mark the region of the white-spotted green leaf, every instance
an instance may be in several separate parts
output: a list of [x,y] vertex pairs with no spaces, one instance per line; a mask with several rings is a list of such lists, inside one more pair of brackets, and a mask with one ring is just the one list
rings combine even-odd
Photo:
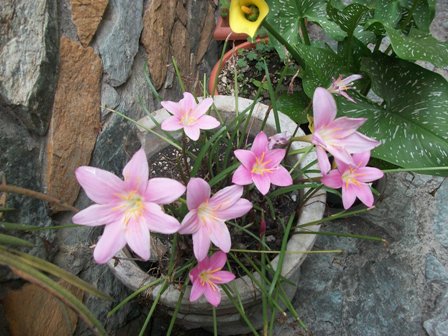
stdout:
[[299,92],[295,92],[292,94],[283,94],[279,96],[276,102],[277,104],[277,109],[281,111],[288,116],[295,122],[298,124],[303,124],[308,122],[307,117],[306,108],[309,104],[310,100],[303,91]]
[[[267,20],[290,44],[294,45],[300,42],[299,27],[299,20],[305,18],[309,21],[319,24],[330,37],[336,40],[342,40],[346,35],[337,24],[329,20],[326,11],[326,1],[322,0],[267,0],[270,10]],[[282,58],[286,53],[281,45],[272,37],[271,40]]]
[[[356,97],[356,103],[352,103],[342,98],[338,98],[338,113],[351,117],[364,117],[368,119],[360,130],[364,134],[382,141],[382,145],[373,150],[372,156],[389,162],[405,168],[414,168],[448,166],[448,83],[439,75],[412,63],[377,54],[375,58],[366,58],[362,64],[362,70],[371,77],[373,91],[384,100],[384,105],[380,106],[366,99]],[[436,174],[447,175],[440,171]]]
[[368,11],[368,9],[366,6],[356,3],[351,4],[346,7],[341,11],[337,9],[329,2],[327,6],[327,11],[328,15],[332,21],[336,22],[341,28],[344,31],[349,35],[347,36],[352,36],[354,31],[363,17]]
[[407,37],[399,31],[388,27],[389,26],[384,26],[391,41],[394,52],[401,58],[407,60],[414,61],[418,60],[427,61],[439,67],[446,67],[448,64],[448,43],[440,42],[431,36],[423,32],[413,29]]

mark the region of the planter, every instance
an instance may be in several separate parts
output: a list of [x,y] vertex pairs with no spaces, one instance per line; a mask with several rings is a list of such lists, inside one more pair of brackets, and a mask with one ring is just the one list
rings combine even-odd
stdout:
[[[203,298],[194,303],[189,303],[190,288],[187,288],[178,316],[178,322],[187,328],[195,328],[200,327],[211,330],[213,329],[212,306]],[[123,258],[117,264],[112,259],[108,265],[119,280],[132,290],[136,290],[143,285],[156,280],[138,267],[132,260],[127,259],[124,249],[116,257]],[[256,327],[261,327],[262,320],[261,305],[261,293],[252,283],[248,276],[244,276],[233,281],[231,285],[238,289],[246,312]],[[240,317],[230,300],[223,294],[220,306],[216,309],[218,322],[218,330],[221,335],[231,335],[244,333],[249,331],[245,323]],[[297,225],[321,219],[325,208],[325,192],[319,190],[312,198],[307,201],[302,210]],[[299,268],[307,254],[286,254],[281,274],[295,284],[298,282]],[[294,234],[288,242],[288,250],[294,251],[311,250],[315,240],[315,235],[303,234]],[[141,134],[140,139],[148,157],[169,146],[156,136],[146,132]],[[214,101],[215,105],[221,112],[224,118],[233,116],[235,109],[235,98],[227,96],[215,96]],[[171,285],[168,290],[162,295],[159,304],[165,308],[169,313],[173,311],[179,298],[180,293],[177,287]],[[257,103],[253,111],[253,129],[258,131],[268,109],[266,105]],[[279,117],[283,129],[293,134],[296,124],[285,115],[280,113]],[[273,114],[270,114],[264,131],[269,135],[275,134],[275,123]],[[166,110],[161,109],[153,113],[154,118],[160,123],[171,115]],[[239,97],[238,102],[238,110],[242,111],[251,105],[253,101]],[[146,128],[156,129],[155,123],[147,117],[140,121]],[[289,285],[285,288],[288,297],[292,298],[297,290],[296,286]],[[316,159],[313,153],[303,159],[300,166],[305,166]],[[147,297],[155,298],[161,287],[161,285],[146,293]],[[309,144],[295,142],[291,145],[293,150],[303,148]],[[313,231],[320,230],[317,225],[306,229]],[[278,261],[278,256],[271,262],[275,269]],[[298,160],[300,156],[296,155],[293,160]],[[300,129],[297,134],[304,134]]]
[[223,66],[232,56],[237,55],[240,49],[252,49],[256,47],[256,43],[267,42],[269,38],[265,38],[259,39],[254,43],[248,41],[235,46],[230,50],[224,54],[223,58],[216,63],[212,69],[208,85],[208,91],[210,95],[218,95],[220,94],[215,87],[217,83],[217,79],[221,70]]

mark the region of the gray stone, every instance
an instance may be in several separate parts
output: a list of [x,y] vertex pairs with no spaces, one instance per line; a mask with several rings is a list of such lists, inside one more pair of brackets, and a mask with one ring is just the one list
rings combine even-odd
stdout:
[[441,262],[435,256],[431,255],[429,255],[426,260],[426,262],[425,275],[428,281],[440,281],[448,284],[448,272]]
[[130,74],[134,58],[138,50],[140,34],[142,29],[143,0],[135,0],[130,2],[123,0],[111,0],[107,8],[97,33],[94,45],[98,47],[106,74],[108,83],[115,87],[121,85],[126,82]]
[[17,118],[31,131],[40,135],[44,135],[48,127],[55,86],[59,40],[57,26],[57,2],[53,0],[38,0],[34,1],[22,0],[3,0],[0,9],[0,108]]
[[114,109],[119,105],[120,101],[120,97],[116,90],[111,86],[105,83],[102,84],[101,101],[101,107],[102,121],[109,113],[113,113],[107,108],[111,109]]
[[444,295],[440,297],[434,316],[430,319],[424,322],[424,327],[429,336],[448,336],[448,291],[446,291]]
[[440,244],[446,248],[448,248],[448,222],[447,218],[448,210],[448,203],[446,197],[448,193],[448,184],[444,182],[439,189],[436,194],[436,198],[435,203],[436,209],[434,218],[433,227],[434,233],[437,240]]

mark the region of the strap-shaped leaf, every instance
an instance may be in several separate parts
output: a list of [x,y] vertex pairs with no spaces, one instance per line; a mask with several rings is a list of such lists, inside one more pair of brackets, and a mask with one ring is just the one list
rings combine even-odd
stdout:
[[[357,97],[357,103],[352,103],[342,98],[338,98],[338,113],[351,117],[364,117],[368,119],[360,131],[371,137],[381,140],[383,144],[375,149],[371,155],[405,168],[435,167],[448,165],[448,83],[439,75],[408,62],[385,56],[377,53],[374,58],[366,58],[362,63],[362,70],[368,74],[372,81],[372,90],[384,100],[385,105],[381,106],[365,99]],[[441,175],[446,175],[446,172],[436,172]]]
[[25,240],[18,238],[14,236],[4,234],[0,234],[0,246],[3,245],[22,246],[29,247],[33,247],[33,244]]

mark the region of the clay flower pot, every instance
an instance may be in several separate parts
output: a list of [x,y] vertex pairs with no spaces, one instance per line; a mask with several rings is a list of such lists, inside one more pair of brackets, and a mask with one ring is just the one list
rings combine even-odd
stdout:
[[229,39],[227,40],[236,41],[243,41],[247,40],[248,36],[247,34],[241,33],[233,33],[229,25],[228,17],[222,18],[224,17],[219,16],[216,25],[213,35],[214,39],[219,41]]
[[235,46],[230,50],[225,53],[222,59],[217,62],[212,69],[209,80],[208,85],[208,91],[210,95],[217,95],[221,94],[216,90],[215,84],[217,87],[217,79],[225,63],[228,62],[231,57],[238,54],[239,49],[251,49],[255,48],[257,43],[267,43],[268,39],[267,37],[265,38],[258,39],[254,42],[250,42],[248,41]]
[[[177,322],[187,328],[196,328],[201,327],[213,331],[212,306],[203,298],[193,303],[189,302],[190,285],[186,290],[177,318]],[[155,280],[153,276],[146,274],[134,261],[129,259],[124,249],[116,256],[122,259],[118,262],[112,260],[107,264],[120,281],[133,291]],[[239,294],[247,314],[256,328],[260,328],[262,324],[261,292],[246,275],[236,279],[230,283],[231,287],[239,290]],[[219,335],[231,335],[249,332],[248,328],[227,296],[223,292],[221,304],[216,308],[218,324]],[[302,224],[321,219],[324,212],[326,195],[324,191],[320,190],[305,203],[302,209],[297,224]],[[299,268],[307,254],[290,254],[286,253],[282,269],[282,275],[294,284],[298,284]],[[142,132],[139,138],[149,158],[168,146],[168,144],[149,132]],[[287,246],[289,251],[306,251],[312,249],[316,236],[308,234],[292,234]],[[227,96],[214,96],[214,105],[221,111],[224,120],[233,118],[235,114],[235,97]],[[159,302],[169,314],[174,311],[180,294],[178,287],[171,285],[161,297]],[[268,110],[268,106],[257,102],[253,110],[253,131],[258,131]],[[279,113],[282,130],[293,134],[296,124],[286,115]],[[271,112],[268,118],[265,131],[269,136],[275,134],[275,123],[274,116]],[[154,112],[153,116],[158,123],[162,123],[170,115],[164,108]],[[253,104],[252,100],[238,98],[238,111],[243,111]],[[160,132],[158,128],[150,118],[146,117],[140,120],[140,124]],[[306,156],[299,166],[304,167],[317,159],[313,153]],[[146,293],[145,297],[154,299],[161,289],[161,284]],[[297,290],[296,286],[286,285],[284,287],[288,297],[292,298]],[[295,142],[291,145],[294,151],[309,145],[305,143]],[[276,269],[279,257],[277,256],[271,261],[272,267]],[[319,231],[319,224],[306,229],[313,231]],[[299,160],[301,155],[295,155],[292,160]],[[305,134],[299,129],[297,135]],[[255,277],[260,278],[256,273]]]

